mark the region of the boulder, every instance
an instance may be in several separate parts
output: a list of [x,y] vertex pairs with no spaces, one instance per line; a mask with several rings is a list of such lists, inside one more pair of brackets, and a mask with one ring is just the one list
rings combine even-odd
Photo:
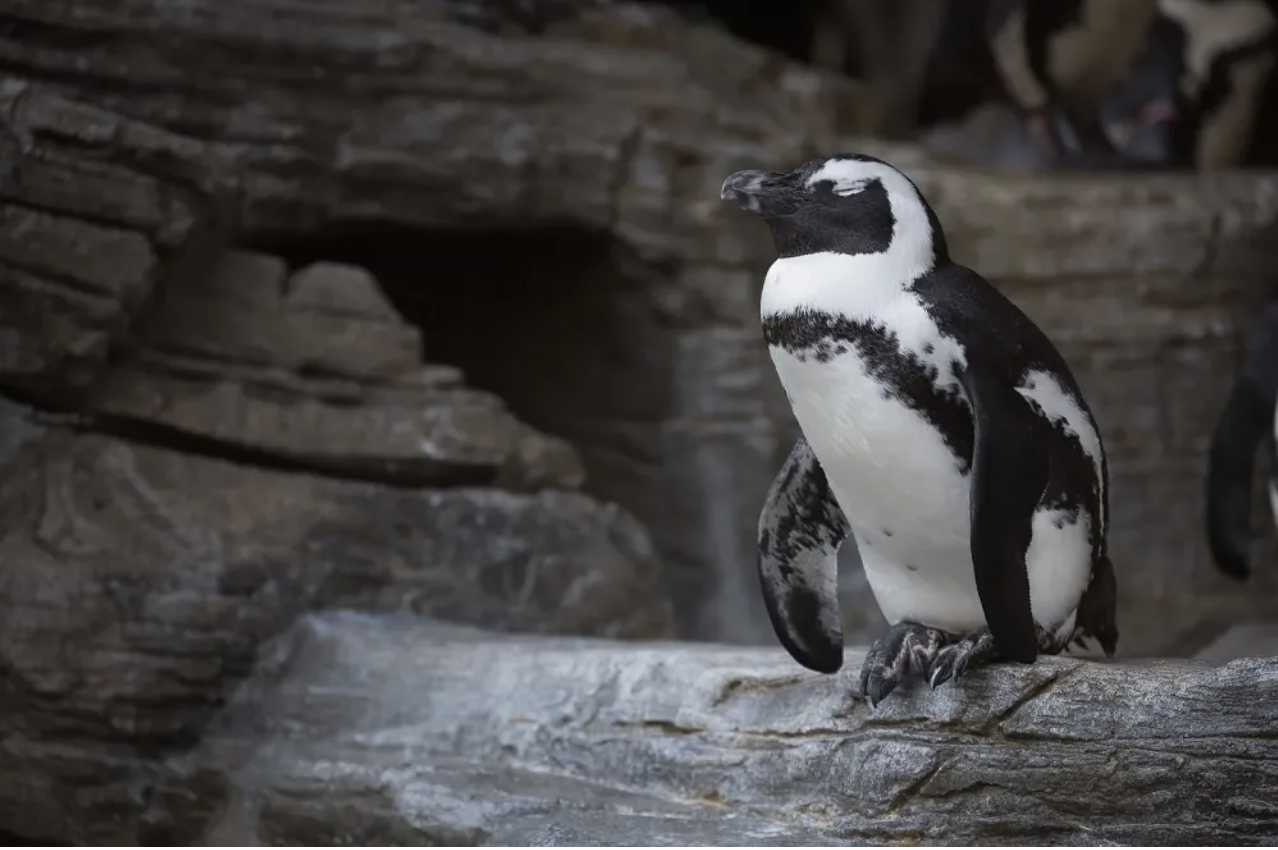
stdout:
[[5,608],[0,624],[0,697],[6,708],[0,762],[0,830],[27,840],[104,840],[117,819],[137,818],[154,757],[191,747],[229,689],[250,671],[259,644],[308,610],[337,606],[449,619],[504,630],[637,638],[673,634],[668,588],[648,533],[629,513],[579,493],[558,490],[518,493],[489,488],[410,488],[253,466],[43,423],[29,411],[6,404],[0,426],[0,592]]
[[1277,733],[1278,661],[1242,660],[1218,667],[1188,661],[1104,663],[1066,658],[983,669],[939,689],[907,687],[871,711],[856,691],[853,674],[822,676],[799,669],[781,650],[492,635],[396,617],[336,613],[306,618],[270,648],[258,673],[241,687],[197,751],[168,765],[147,824],[150,843],[301,846],[317,843],[378,845],[798,845],[963,844],[968,846],[1265,844],[1278,838],[1278,755],[1271,743]]

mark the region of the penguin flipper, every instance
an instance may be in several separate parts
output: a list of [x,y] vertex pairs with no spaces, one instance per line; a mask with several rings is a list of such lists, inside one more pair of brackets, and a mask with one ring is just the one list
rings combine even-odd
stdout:
[[1049,477],[1049,459],[1034,435],[1043,424],[1022,395],[1001,378],[968,367],[959,378],[971,406],[974,423],[974,448],[969,480],[971,521],[970,545],[977,589],[987,624],[1001,656],[1024,663],[1032,663],[1038,656],[1038,636],[1031,610],[1029,578],[1025,558],[1032,536],[1032,519]]
[[779,641],[799,664],[820,673],[834,673],[842,667],[844,649],[838,598],[838,551],[850,532],[850,526],[831,489],[821,465],[805,439],[800,437],[770,487],[761,514],[758,529],[758,568],[766,609]]

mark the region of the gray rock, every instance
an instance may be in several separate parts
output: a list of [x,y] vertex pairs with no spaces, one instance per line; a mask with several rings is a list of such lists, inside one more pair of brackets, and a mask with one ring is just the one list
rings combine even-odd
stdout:
[[208,274],[165,289],[132,328],[129,353],[119,358],[77,402],[79,411],[143,427],[151,434],[156,427],[286,461],[306,470],[404,485],[496,484],[508,489],[579,488],[585,478],[579,455],[566,442],[537,431],[518,419],[497,396],[466,386],[460,369],[423,363],[421,332],[403,320],[366,269],[332,263],[312,264],[290,275],[282,259],[252,251],[219,252]]
[[[554,439],[568,439],[580,450],[591,494],[625,505],[657,532],[687,634],[748,640],[767,638],[749,556],[757,508],[750,496],[770,476],[776,430],[758,400],[741,406],[750,385],[772,381],[750,312],[755,242],[722,217],[715,192],[725,172],[761,161],[799,158],[841,127],[858,126],[863,92],[848,81],[783,62],[716,29],[649,6],[618,3],[260,3],[235,9],[207,0],[179,8],[152,0],[89,0],[67,13],[33,0],[18,0],[12,14],[34,23],[20,34],[0,33],[0,48],[23,70],[6,124],[31,144],[14,155],[25,179],[0,196],[0,211],[49,210],[49,281],[61,281],[79,231],[119,230],[158,268],[143,275],[102,247],[86,270],[127,275],[129,295],[111,295],[105,320],[82,316],[8,270],[33,266],[15,229],[0,235],[0,314],[25,320],[0,334],[0,366],[47,397],[79,349],[92,369],[85,393],[58,393],[70,406],[168,426],[335,474],[422,483],[479,483],[497,463],[494,484],[517,489],[578,486],[583,472]],[[339,296],[327,285],[324,316],[309,296],[271,303],[272,286],[260,285],[236,311],[225,297],[237,286],[224,278],[212,300],[194,296],[213,249],[232,241],[366,267],[399,308],[419,298],[418,325],[428,361],[461,367],[471,389],[411,388],[412,329],[332,309]],[[122,36],[93,51],[68,49],[86,22]],[[701,368],[680,379],[689,355],[707,349],[731,374]],[[348,68],[317,83],[297,77],[298,57],[307,68]],[[418,451],[423,426],[446,458],[443,467]],[[480,388],[494,393],[535,429],[519,428]],[[400,261],[379,240],[398,233],[404,246]],[[171,267],[170,256],[205,256]],[[43,320],[61,333],[33,333]]]
[[[756,297],[772,252],[757,223],[718,202],[720,181],[735,168],[795,164],[817,150],[859,149],[885,156],[917,177],[947,228],[954,253],[993,279],[1059,342],[1095,409],[1112,460],[1114,552],[1127,620],[1155,631],[1125,630],[1124,646],[1172,652],[1203,630],[1215,611],[1248,607],[1256,593],[1227,584],[1210,565],[1202,533],[1203,449],[1238,353],[1238,328],[1269,290],[1278,178],[1257,172],[1201,176],[1021,175],[941,167],[919,147],[882,144],[848,136],[869,117],[866,91],[669,13],[635,4],[263,2],[229,7],[214,0],[83,0],[71,10],[39,0],[9,0],[16,18],[39,23],[0,34],[13,79],[0,93],[18,180],[0,189],[0,340],[0,381],[40,392],[67,384],[91,389],[126,330],[154,339],[144,307],[196,285],[202,258],[231,238],[366,268],[420,333],[429,361],[460,367],[472,389],[436,406],[445,389],[404,390],[412,329],[370,320],[368,297],[354,310],[325,285],[325,319],[310,295],[273,307],[272,321],[248,340],[213,309],[202,346],[244,352],[254,342],[291,367],[257,365],[251,376],[215,385],[174,373],[194,366],[149,344],[120,367],[111,393],[68,393],[75,408],[89,394],[106,409],[162,420],[143,395],[169,400],[178,423],[325,470],[439,482],[440,470],[409,454],[421,427],[403,414],[419,405],[437,415],[439,441],[464,460],[457,479],[501,461],[500,483],[527,488],[582,480],[550,434],[579,448],[590,493],[628,507],[651,529],[670,570],[684,636],[771,643],[750,556],[762,492],[792,443],[794,425],[758,335]],[[863,588],[848,586],[850,632],[873,629],[873,609]],[[340,349],[315,343],[338,311],[348,332]],[[96,32],[121,34],[87,53],[78,45],[88,19]],[[493,393],[536,430],[517,429],[477,388]],[[1255,571],[1260,596],[1278,592],[1278,570]],[[1265,522],[1257,563],[1275,558],[1274,534]],[[301,79],[297,57],[323,77]],[[337,360],[350,374],[322,375]]]
[[1218,668],[1192,662],[1099,663],[1062,658],[976,671],[955,687],[907,689],[872,712],[856,695],[851,675],[820,676],[801,670],[780,650],[493,636],[399,618],[336,613],[307,618],[273,646],[259,674],[241,687],[196,754],[171,762],[159,798],[178,802],[150,813],[166,842],[311,845],[327,834],[337,843],[606,844],[967,844],[972,845],[1261,844],[1278,839],[1277,661],[1242,660]]
[[91,435],[29,425],[23,440],[4,449],[0,470],[0,661],[5,747],[0,750],[0,829],[29,838],[113,843],[120,825],[140,816],[151,760],[163,752],[191,747],[227,692],[251,667],[259,644],[307,610],[338,606],[440,617],[495,629],[633,637],[667,637],[674,631],[667,585],[648,534],[627,512],[578,493],[555,491],[519,494],[484,488],[407,489],[259,468]]

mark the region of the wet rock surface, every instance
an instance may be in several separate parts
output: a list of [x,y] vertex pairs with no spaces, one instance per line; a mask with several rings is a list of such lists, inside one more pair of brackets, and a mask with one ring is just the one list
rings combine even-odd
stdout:
[[765,845],[913,843],[1023,845],[1262,843],[1278,836],[1278,818],[1269,800],[1278,788],[1278,757],[1270,743],[1278,728],[1268,704],[1278,695],[1276,662],[1249,660],[1215,668],[1192,662],[1099,663],[1065,658],[976,672],[957,687],[913,688],[871,712],[852,689],[852,675],[820,676],[799,670],[780,650],[497,636],[403,619],[335,614],[308,618],[273,646],[260,673],[242,687],[198,752],[172,766],[164,796],[179,800],[185,787],[190,807],[165,812],[176,839],[198,831],[202,842],[303,844],[324,833],[339,842],[405,845],[445,840],[466,845],[600,843]]

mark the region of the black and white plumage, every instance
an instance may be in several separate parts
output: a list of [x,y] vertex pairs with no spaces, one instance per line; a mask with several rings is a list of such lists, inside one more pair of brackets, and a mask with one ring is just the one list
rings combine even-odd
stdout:
[[[1231,389],[1223,412],[1214,430],[1210,449],[1206,491],[1208,543],[1214,560],[1221,572],[1241,581],[1250,577],[1251,511],[1253,471],[1257,450],[1268,433],[1271,458],[1278,457],[1278,304],[1269,304],[1248,337],[1242,368]],[[1278,527],[1278,467],[1272,471],[1267,487],[1274,524]]]
[[791,173],[737,172],[724,181],[722,196],[767,220],[779,255],[765,279],[761,308],[764,335],[803,435],[769,491],[759,524],[759,570],[767,608],[780,641],[800,664],[827,674],[842,666],[843,648],[837,597],[837,551],[849,534],[855,538],[870,586],[892,629],[871,648],[862,669],[863,692],[875,704],[909,674],[925,675],[934,687],[974,664],[997,657],[1027,662],[1090,635],[1111,655],[1117,640],[1114,579],[1107,553],[1107,470],[1103,447],[1090,413],[1061,355],[1029,319],[977,273],[951,261],[939,221],[914,184],[894,167],[869,156],[845,155],[812,160]]
[[1278,0],[1159,0],[1153,17],[1146,29],[1141,47],[1126,74],[1109,90],[1101,104],[1101,118],[1110,136],[1127,157],[1163,167],[1207,170],[1278,163],[1278,130],[1273,119],[1278,106]]

